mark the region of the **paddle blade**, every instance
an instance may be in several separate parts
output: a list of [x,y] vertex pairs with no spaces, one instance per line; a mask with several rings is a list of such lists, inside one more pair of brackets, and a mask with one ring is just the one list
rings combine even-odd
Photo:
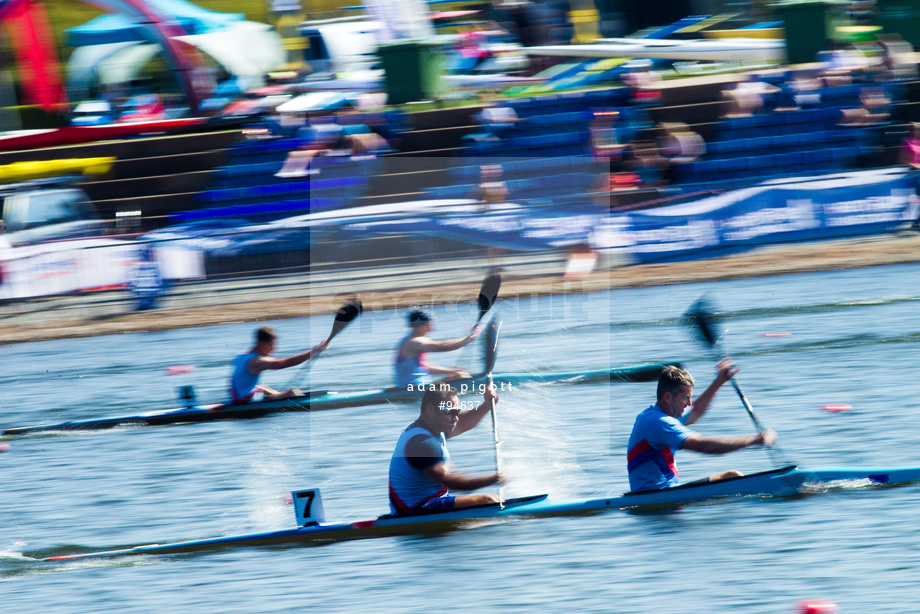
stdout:
[[498,337],[501,325],[501,320],[497,324],[494,322],[490,323],[486,331],[485,338],[485,373],[491,375],[494,367],[497,356],[498,344]]
[[336,335],[363,312],[363,307],[359,297],[354,297],[347,300],[344,305],[337,310],[331,334],[330,339]]
[[501,284],[501,276],[498,274],[490,274],[485,279],[482,284],[478,300],[480,312],[476,322],[479,322],[492,306],[496,300]]
[[701,338],[711,347],[715,347],[718,342],[718,337],[715,332],[711,304],[705,296],[697,300],[684,315],[689,324],[694,327]]

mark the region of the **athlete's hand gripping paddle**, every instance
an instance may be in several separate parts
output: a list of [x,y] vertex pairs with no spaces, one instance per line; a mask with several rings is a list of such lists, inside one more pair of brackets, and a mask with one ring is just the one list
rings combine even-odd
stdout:
[[[695,302],[684,315],[685,319],[694,327],[700,337],[709,348],[715,359],[719,360],[723,353],[719,352],[720,342],[720,337],[715,334],[713,311],[710,303],[705,295]],[[760,433],[768,431],[762,424],[755,415],[751,404],[745,395],[735,377],[731,377],[730,381],[749,416]],[[790,464],[782,457],[782,453],[772,445],[766,445],[767,449],[772,455],[774,451],[780,454],[783,464]]]
[[[363,312],[363,305],[358,297],[355,296],[348,299],[336,312],[332,328],[327,339],[328,343]],[[289,388],[301,375],[301,371],[312,363],[312,356],[292,378],[288,385]]]

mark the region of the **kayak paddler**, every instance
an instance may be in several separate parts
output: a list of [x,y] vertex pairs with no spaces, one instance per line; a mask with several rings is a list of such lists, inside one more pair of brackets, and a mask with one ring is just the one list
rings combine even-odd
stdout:
[[444,375],[438,382],[446,382],[471,377],[468,372],[459,368],[442,367],[428,362],[427,354],[431,352],[447,352],[459,349],[469,344],[482,332],[483,326],[477,323],[468,336],[446,340],[433,340],[427,336],[433,329],[433,318],[422,310],[413,310],[407,317],[411,332],[398,344],[395,360],[395,386],[409,390],[422,389],[435,382],[431,375]]
[[433,513],[474,506],[500,503],[499,497],[491,494],[452,495],[451,490],[472,491],[504,482],[504,478],[499,472],[480,476],[469,476],[455,472],[451,466],[446,440],[472,429],[489,413],[493,402],[498,403],[498,395],[494,387],[487,387],[481,404],[472,409],[461,411],[457,390],[445,383],[429,387],[422,396],[420,413],[417,420],[404,429],[397,442],[389,467],[389,496],[391,512],[398,515]]
[[329,336],[310,350],[284,358],[274,358],[269,355],[275,350],[277,334],[271,326],[262,326],[256,330],[254,346],[247,352],[239,355],[234,359],[230,382],[231,403],[242,403],[261,400],[279,400],[304,396],[303,392],[296,388],[283,391],[279,391],[258,382],[263,371],[284,369],[299,365],[315,357],[328,347],[330,340]]
[[[641,412],[637,417],[629,439],[627,456],[630,491],[662,489],[678,485],[678,471],[675,460],[675,452],[686,449],[708,454],[722,454],[755,445],[773,445],[777,434],[769,428],[756,435],[730,438],[704,437],[687,427],[697,421],[704,415],[717,391],[739,371],[731,359],[725,358],[719,362],[717,376],[707,389],[693,402],[692,397],[694,382],[692,375],[686,370],[673,366],[666,366],[659,377],[656,404]],[[703,482],[720,480],[743,475],[739,471],[730,470],[699,480]],[[687,406],[691,410],[685,413]]]

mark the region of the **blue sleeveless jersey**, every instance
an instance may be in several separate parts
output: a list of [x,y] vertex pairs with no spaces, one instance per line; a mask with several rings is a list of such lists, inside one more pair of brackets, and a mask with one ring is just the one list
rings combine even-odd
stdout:
[[400,341],[398,346],[395,361],[395,387],[406,388],[410,385],[417,387],[428,383],[429,372],[422,364],[425,354],[420,354],[413,358],[404,358],[401,354],[401,349],[405,341],[409,339],[412,335],[408,335]]
[[251,400],[256,391],[256,386],[261,375],[254,375],[248,372],[247,367],[248,362],[253,358],[259,355],[255,352],[248,352],[237,356],[233,362],[233,370],[230,382],[230,393],[232,402],[237,403],[245,402]]

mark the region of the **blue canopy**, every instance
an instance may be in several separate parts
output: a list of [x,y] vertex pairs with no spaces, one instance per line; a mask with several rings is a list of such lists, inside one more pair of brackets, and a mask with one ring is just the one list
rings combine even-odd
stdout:
[[[80,26],[68,29],[68,45],[72,47],[122,42],[146,41],[150,38],[146,31],[146,26],[139,24],[133,19],[123,14],[103,14]],[[181,27],[189,34],[201,34],[224,29],[229,23],[245,21],[245,14],[220,13],[204,9],[185,0],[148,0],[149,4],[158,8],[160,12],[174,16]]]

